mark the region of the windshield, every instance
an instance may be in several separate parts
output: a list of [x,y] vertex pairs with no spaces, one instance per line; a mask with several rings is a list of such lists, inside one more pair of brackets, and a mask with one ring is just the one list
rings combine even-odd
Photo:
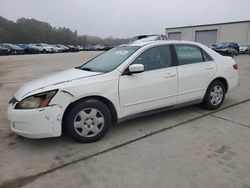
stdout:
[[223,48],[224,48],[228,47],[229,43],[220,43],[216,46]]
[[89,71],[98,72],[109,72],[113,70],[121,64],[137,50],[141,47],[135,46],[120,46],[115,48],[114,48],[102,54],[91,60],[87,63],[79,67],[78,68]]

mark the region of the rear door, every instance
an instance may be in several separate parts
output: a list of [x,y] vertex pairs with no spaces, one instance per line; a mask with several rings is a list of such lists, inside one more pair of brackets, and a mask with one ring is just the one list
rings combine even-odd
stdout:
[[216,72],[216,64],[212,58],[203,50],[199,46],[188,44],[176,44],[175,49],[177,57],[178,64],[177,68],[178,74],[178,103],[182,103],[191,101],[199,99],[202,99],[206,89],[207,84],[211,81]]

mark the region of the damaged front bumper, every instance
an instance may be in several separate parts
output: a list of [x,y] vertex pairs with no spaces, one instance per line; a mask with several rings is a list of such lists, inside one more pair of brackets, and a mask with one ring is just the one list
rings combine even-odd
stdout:
[[36,109],[22,110],[14,109],[14,105],[10,105],[8,109],[8,118],[11,124],[10,126],[12,131],[19,135],[29,138],[40,138],[57,137],[61,135],[62,123],[62,118],[60,118],[62,113],[62,108],[56,105],[50,106],[43,108]]

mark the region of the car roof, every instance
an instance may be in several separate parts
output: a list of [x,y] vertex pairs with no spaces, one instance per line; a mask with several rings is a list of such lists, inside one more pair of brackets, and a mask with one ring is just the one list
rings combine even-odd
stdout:
[[185,44],[183,43],[187,44],[191,44],[200,45],[200,43],[188,41],[171,40],[170,40],[160,40],[156,41],[151,41],[143,42],[133,43],[122,45],[125,46],[139,46],[139,47],[151,45],[158,44]]

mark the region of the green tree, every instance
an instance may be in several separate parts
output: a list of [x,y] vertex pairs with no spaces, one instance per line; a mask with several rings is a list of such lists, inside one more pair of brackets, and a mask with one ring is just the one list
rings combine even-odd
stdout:
[[79,36],[77,30],[73,31],[68,28],[64,27],[58,27],[60,28],[53,27],[48,23],[36,20],[35,19],[19,18],[16,22],[10,21],[0,16],[0,42],[19,43],[39,43],[58,44],[85,45],[90,44],[94,45],[98,44],[111,45],[117,45],[127,43],[129,39],[118,39],[110,37],[105,39],[99,37],[82,35],[84,36]]

